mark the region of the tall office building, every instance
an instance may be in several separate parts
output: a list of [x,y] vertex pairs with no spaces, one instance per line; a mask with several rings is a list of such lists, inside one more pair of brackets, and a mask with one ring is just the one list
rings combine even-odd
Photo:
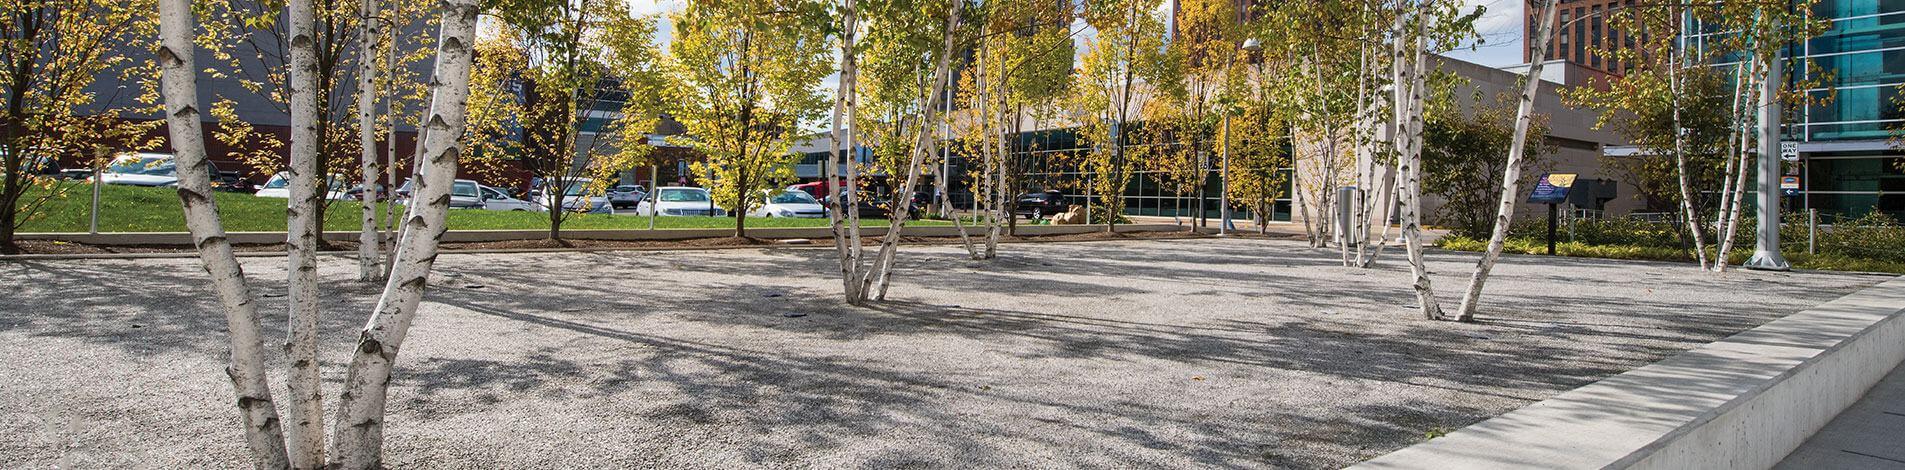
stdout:
[[[1544,56],[1548,60],[1558,60],[1577,65],[1603,74],[1620,75],[1631,66],[1609,55],[1607,51],[1633,46],[1638,39],[1625,32],[1609,28],[1608,12],[1623,5],[1632,6],[1636,0],[1560,0],[1553,37]],[[1539,11],[1532,4],[1524,8],[1524,42],[1524,62],[1532,61],[1535,41],[1531,39],[1538,34]]]
[[1856,216],[1875,210],[1905,219],[1905,158],[1890,140],[1905,124],[1905,111],[1901,111],[1901,87],[1905,87],[1905,0],[1819,0],[1813,9],[1814,17],[1831,20],[1830,29],[1814,39],[1790,46],[1789,56],[1809,60],[1814,67],[1797,67],[1793,75],[1825,80],[1820,87],[1807,91],[1816,98],[1833,97],[1829,102],[1788,114],[1784,138],[1799,141],[1803,158],[1800,168],[1788,168],[1788,174],[1802,174],[1800,195],[1788,200],[1793,209],[1816,208],[1823,213]]
[[[1905,111],[1901,87],[1905,87],[1905,0],[1817,0],[1811,11],[1813,17],[1830,22],[1829,28],[1817,37],[1787,45],[1784,63],[1788,84],[1818,81],[1805,92],[1816,100],[1804,109],[1787,109],[1783,115],[1782,140],[1796,143],[1800,161],[1781,164],[1783,204],[1788,212],[1818,209],[1826,223],[1841,217],[1857,217],[1877,211],[1905,220],[1905,151],[1894,144],[1894,139],[1905,127]],[[1684,44],[1697,56],[1703,56],[1718,38],[1731,33],[1689,22],[1684,31]],[[1627,145],[1605,149],[1609,157],[1635,156],[1638,150]],[[1723,57],[1712,66],[1730,68],[1739,64]],[[1797,183],[1794,189],[1785,183]]]

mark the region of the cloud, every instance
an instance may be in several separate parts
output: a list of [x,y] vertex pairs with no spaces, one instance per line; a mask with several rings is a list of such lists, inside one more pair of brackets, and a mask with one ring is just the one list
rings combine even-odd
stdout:
[[1465,44],[1463,48],[1444,54],[1450,57],[1491,67],[1502,67],[1523,63],[1523,45],[1522,29],[1524,25],[1523,0],[1464,0],[1466,10],[1482,6],[1487,10],[1474,26],[1482,39]]

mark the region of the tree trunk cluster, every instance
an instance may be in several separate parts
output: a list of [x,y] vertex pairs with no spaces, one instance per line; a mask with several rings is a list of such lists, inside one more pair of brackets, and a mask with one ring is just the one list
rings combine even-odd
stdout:
[[[163,0],[159,3],[161,46],[158,53],[167,126],[179,171],[179,196],[188,226],[226,317],[231,351],[230,376],[244,425],[246,441],[257,468],[380,468],[385,400],[392,364],[424,293],[447,215],[449,194],[461,152],[457,139],[463,134],[478,3],[473,0],[448,0],[441,4],[441,36],[428,116],[420,127],[426,129],[418,168],[420,177],[403,224],[403,234],[383,293],[354,350],[327,442],[317,350],[318,301],[315,250],[319,223],[314,206],[323,176],[316,168],[317,110],[312,0],[295,0],[288,5],[292,54],[292,195],[287,212],[289,231],[288,338],[284,350],[291,363],[288,379],[290,425],[281,427],[277,406],[269,391],[260,319],[243,271],[227,241],[212,193],[196,83],[195,34],[197,20],[188,0]],[[374,221],[367,217],[364,240],[370,241]]]

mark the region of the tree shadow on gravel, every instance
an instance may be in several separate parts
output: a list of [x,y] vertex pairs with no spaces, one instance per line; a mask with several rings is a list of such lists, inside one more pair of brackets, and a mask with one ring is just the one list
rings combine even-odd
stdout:
[[[766,250],[736,257],[724,252],[615,252],[446,258],[425,299],[458,311],[587,338],[589,343],[532,342],[506,356],[483,358],[411,356],[398,366],[393,398],[423,422],[482,412],[515,394],[641,404],[639,418],[683,429],[725,427],[746,453],[771,466],[813,464],[791,456],[814,456],[900,431],[936,436],[933,442],[894,442],[892,450],[858,457],[862,466],[1023,466],[1026,449],[1055,459],[1053,466],[1094,466],[1077,441],[1054,435],[1049,427],[1076,430],[1114,445],[1092,446],[1093,458],[1119,458],[1162,449],[1200,466],[1338,467],[1422,440],[1426,430],[1459,428],[1516,406],[1625,371],[1840,294],[1836,290],[1756,274],[1689,279],[1656,274],[1684,269],[1679,265],[1505,257],[1501,292],[1491,291],[1481,321],[1471,324],[1431,322],[1414,317],[1398,256],[1374,270],[1342,268],[1335,255],[1293,242],[1130,244],[1018,245],[994,261],[968,261],[957,247],[906,250],[895,273],[894,300],[860,309],[838,301],[838,264],[831,249]],[[1240,404],[1252,419],[1198,415],[1153,400],[1067,400],[986,387],[980,378],[938,370],[894,368],[898,362],[815,349],[783,350],[780,341],[843,345],[866,338],[913,340],[952,338],[987,345],[1015,360],[1081,359],[1116,364],[1223,370],[1254,378],[1295,378],[1433,390],[1438,397],[1487,396],[1487,405],[1398,397],[1359,397],[1376,402],[1312,409],[1281,409],[1278,396]],[[32,310],[0,313],[0,331],[62,337],[135,351],[222,355],[224,321],[194,259],[156,264],[88,262],[0,264],[0,273],[20,283],[1,292],[31,300]],[[1120,296],[1170,295],[1259,299],[1288,308],[1280,315],[1237,314],[1194,323],[1168,317],[1103,317],[1055,309],[962,306],[924,301],[907,293],[946,289],[981,296],[1043,296],[1070,302],[1117,302]],[[325,350],[348,342],[379,289],[326,278]],[[1643,289],[1750,292],[1784,300],[1748,308],[1643,294]],[[944,406],[966,401],[1055,410],[1054,416],[976,416]],[[1428,259],[1438,273],[1466,273],[1473,255],[1432,251]],[[283,298],[260,298],[267,338],[282,337]],[[1306,271],[1369,278],[1369,286],[1317,286]],[[252,276],[255,294],[282,292],[283,281],[268,272]],[[1588,283],[1605,287],[1562,296],[1529,285]],[[930,363],[957,364],[975,359],[958,352],[919,351]],[[579,359],[575,348],[622,348],[609,358]],[[1092,281],[1109,276],[1138,281],[1125,288]],[[1734,370],[1686,377],[1686,381],[1721,380]],[[1461,286],[1451,277],[1437,276],[1445,295]],[[687,323],[668,331],[653,327],[662,322]],[[976,460],[947,463],[944,454]]]

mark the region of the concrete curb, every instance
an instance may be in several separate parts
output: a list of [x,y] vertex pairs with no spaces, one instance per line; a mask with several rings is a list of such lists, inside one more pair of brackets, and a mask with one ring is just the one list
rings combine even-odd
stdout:
[[1597,382],[1355,466],[1360,469],[1507,469],[1511,468],[1630,469],[1770,469],[1905,359],[1905,276],[1897,278],[1650,365]]
[[[47,240],[94,245],[135,246],[167,246],[190,247],[193,241],[189,232],[121,232],[117,233],[17,233],[19,240]],[[732,228],[710,229],[600,230],[564,230],[562,238],[576,240],[643,241],[662,241],[728,237],[734,233]],[[547,230],[452,230],[445,233],[442,241],[447,243],[537,240],[546,238]],[[831,230],[827,227],[766,227],[749,229],[749,237],[769,239],[810,238],[831,238]],[[1022,225],[1017,228],[1018,235],[1033,236],[1079,234],[1106,230],[1104,224],[1086,225]],[[286,232],[227,232],[227,240],[234,244],[266,244],[281,243],[286,240]],[[910,236],[958,236],[956,226],[907,226],[905,232]],[[1119,232],[1141,232],[1183,230],[1181,226],[1169,224],[1122,224],[1117,226]],[[323,238],[333,241],[356,241],[360,232],[346,232],[325,232]],[[885,227],[862,228],[864,236],[879,236],[887,232]]]
[[[830,244],[786,244],[691,246],[536,248],[476,249],[451,249],[439,250],[444,254],[476,254],[640,252],[699,251],[745,249],[834,249]],[[0,261],[148,259],[197,258],[198,254],[193,251],[128,253],[30,254],[0,255]],[[906,236],[934,237],[946,239],[921,242],[905,242],[901,246],[947,246],[960,244],[956,227],[944,227],[948,234],[916,233],[918,227],[907,227]],[[1070,225],[1061,227],[1096,227],[1096,230],[1059,230],[1052,233],[1032,233],[1025,228],[1042,226],[1021,226],[1018,235],[1036,237],[1090,233],[1105,230],[1103,225]],[[1182,227],[1166,225],[1158,226],[1136,226],[1118,225],[1117,233],[1183,231]],[[1000,241],[1005,244],[1065,243],[1087,243],[1124,240],[1115,239],[1093,240],[1052,240],[1033,238]],[[285,253],[278,251],[237,251],[236,257],[283,257]],[[1209,236],[1186,233],[1180,236],[1150,237],[1142,240],[1209,239]],[[355,252],[337,251],[323,251],[319,256],[355,259]],[[774,239],[810,238],[816,240],[831,240],[831,234],[823,227],[818,237],[803,237],[781,236]],[[885,231],[882,227],[877,232],[869,229],[862,235],[871,236],[883,235]],[[650,241],[687,240],[694,238],[640,239]],[[570,238],[565,231],[565,238],[580,240],[585,238]],[[585,240],[605,240],[598,238],[589,238]],[[732,233],[723,229],[724,234]]]

